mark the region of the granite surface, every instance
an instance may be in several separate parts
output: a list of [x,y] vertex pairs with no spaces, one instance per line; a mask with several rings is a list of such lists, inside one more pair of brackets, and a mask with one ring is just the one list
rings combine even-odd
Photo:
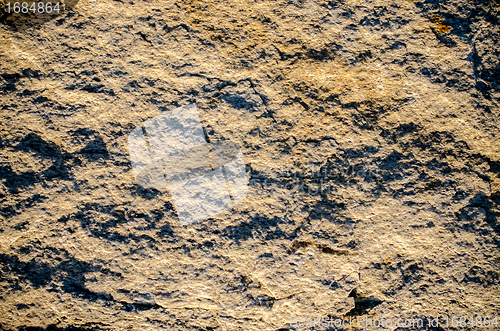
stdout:
[[[395,320],[455,316],[498,316],[500,312],[500,121],[499,1],[398,1],[280,1],[132,1],[67,1],[67,9],[58,14],[35,17],[2,12],[0,29],[0,330],[287,330],[299,319],[364,317]],[[229,140],[240,144],[249,182],[248,196],[232,209],[192,225],[181,225],[169,192],[145,188],[135,183],[126,138],[136,126],[155,116],[188,104],[196,104],[208,141]],[[371,330],[361,324],[343,329]],[[337,329],[309,325],[306,329]],[[434,330],[451,329],[442,325]]]

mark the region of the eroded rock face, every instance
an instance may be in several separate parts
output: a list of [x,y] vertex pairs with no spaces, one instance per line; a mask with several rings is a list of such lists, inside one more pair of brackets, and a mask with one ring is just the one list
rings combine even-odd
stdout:
[[[288,328],[293,320],[324,317],[421,318],[452,316],[497,316],[499,309],[500,154],[499,147],[499,7],[497,2],[379,1],[316,1],[132,2],[78,2],[70,11],[38,24],[1,16],[0,204],[1,328],[6,330],[145,329],[192,330],[275,330]],[[234,208],[202,222],[181,226],[170,193],[135,185],[126,138],[136,126],[162,113],[195,102],[208,141],[234,141],[240,145],[250,185],[247,197]]]

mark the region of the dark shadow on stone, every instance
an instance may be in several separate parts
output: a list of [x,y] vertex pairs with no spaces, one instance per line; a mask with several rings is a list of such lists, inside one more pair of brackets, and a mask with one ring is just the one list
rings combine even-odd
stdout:
[[[108,273],[112,272],[99,265],[93,265],[75,258],[66,252],[51,248],[44,248],[41,252],[44,258],[53,263],[37,262],[35,258],[27,262],[20,261],[17,256],[13,256],[4,254],[0,254],[0,264],[1,268],[0,279],[10,284],[11,290],[18,291],[22,290],[21,283],[28,281],[33,288],[50,287],[55,291],[57,287],[62,291],[86,300],[95,301],[100,299],[105,300],[113,300],[110,296],[106,294],[92,292],[85,287],[85,274],[91,272],[98,270],[102,273]],[[114,273],[114,276],[121,277],[121,275]],[[26,250],[32,250],[32,247],[27,247]]]
[[80,150],[74,153],[74,155],[80,155],[91,161],[96,161],[102,159],[109,159],[110,156],[106,145],[103,139],[97,131],[87,128],[78,128],[80,129],[73,130],[69,132],[72,137],[72,142],[76,144],[85,145]]
[[16,150],[27,152],[33,152],[37,153],[40,157],[44,158],[59,159],[61,160],[66,158],[66,156],[57,145],[49,141],[46,141],[38,135],[34,133],[30,133],[23,137],[17,145],[13,147],[15,151]]
[[18,83],[21,78],[39,78],[41,75],[39,70],[25,69],[24,69],[19,73],[1,73],[0,75],[6,83],[2,85],[2,89],[4,93],[12,92],[17,90],[16,84]]
[[6,179],[4,183],[8,190],[10,194],[15,194],[19,193],[19,188],[23,188],[32,185],[40,180],[40,176],[34,172],[30,171],[19,173],[14,172],[9,165],[5,166],[0,166],[0,178]]
[[[80,223],[83,229],[87,231],[93,236],[101,239],[125,243],[140,242],[145,242],[151,245],[157,241],[157,240],[146,234],[140,234],[140,230],[149,230],[158,228],[156,223],[164,217],[164,211],[160,210],[154,210],[147,214],[127,210],[125,212],[116,208],[116,206],[106,206],[95,203],[87,203],[82,206],[79,211],[74,214],[61,217],[58,221],[64,223],[70,220],[74,220]],[[143,228],[139,229],[139,234],[129,233],[124,235],[117,231],[119,226],[135,219],[142,219],[148,224]],[[165,235],[169,235],[169,229],[164,226],[159,231],[165,231]]]
[[[129,311],[156,309],[162,309],[159,305],[153,304],[136,303],[132,304],[113,300],[111,295],[105,293],[93,292],[86,287],[86,274],[97,272],[107,275],[111,275],[115,278],[122,278],[122,274],[110,270],[98,264],[91,264],[87,262],[79,260],[70,255],[67,251],[44,247],[41,252],[44,258],[52,262],[52,263],[37,262],[35,258],[27,262],[20,261],[17,257],[4,254],[0,254],[0,281],[9,284],[12,291],[24,291],[20,284],[27,281],[35,288],[45,287],[49,291],[57,292],[61,291],[87,301],[94,302],[99,300],[121,304],[124,310]],[[93,325],[88,328],[85,324],[83,330],[94,330],[99,328]],[[50,326],[46,329],[39,330],[66,330]],[[17,308],[20,309],[26,309],[30,308],[26,305]],[[29,330],[30,326],[23,329]],[[35,326],[33,330],[38,330]]]
[[[379,104],[373,101],[367,100],[368,101],[356,102],[352,102],[341,104],[342,109],[351,110],[351,116],[354,120],[354,124],[361,129],[365,130],[373,130],[380,117],[381,117],[390,110],[388,106],[383,104]],[[397,101],[398,104],[402,104],[407,103],[410,99],[402,99]]]
[[42,172],[43,177],[47,180],[51,180],[55,178],[69,179],[70,174],[68,170],[70,168],[62,162],[57,162],[57,161],[48,168]]
[[[87,203],[82,206],[76,214],[62,217],[59,221],[65,222],[71,219],[80,222],[82,228],[88,231],[93,236],[98,238],[121,242],[129,243],[129,238],[113,230],[122,223],[126,223],[127,221],[123,216],[114,211],[113,206],[105,206],[95,203]],[[107,221],[103,219],[107,217]]]
[[335,56],[333,52],[328,48],[324,48],[320,50],[310,49],[306,52],[306,57],[314,60],[319,61],[333,60]]
[[441,33],[440,33],[434,29],[432,29],[435,34],[436,37],[440,42],[449,47],[455,47],[457,44],[451,37],[445,34]]
[[465,274],[462,283],[475,283],[480,284],[484,286],[494,286],[500,284],[500,275],[497,271],[491,270],[485,270],[479,266],[472,266]]
[[94,130],[87,128],[77,128],[79,129],[69,131],[69,132],[71,135],[79,138],[82,137],[89,139],[89,138],[94,136],[98,133]]
[[406,284],[412,284],[417,282],[423,278],[425,274],[425,273],[422,267],[415,263],[410,264],[410,265],[403,269],[403,265],[401,262],[397,265],[402,274],[403,278],[403,282]]
[[230,104],[236,109],[240,110],[243,109],[252,110],[258,106],[256,103],[248,101],[242,97],[240,96],[227,93],[226,93],[221,96],[222,99]]
[[39,203],[47,199],[47,197],[45,196],[41,196],[40,194],[36,194],[19,202],[14,205],[16,206],[5,206],[0,208],[0,216],[4,217],[9,218],[20,213],[24,210],[32,207],[38,203]]
[[87,84],[80,89],[90,93],[102,93],[107,95],[114,96],[115,94],[113,90],[112,89],[108,89],[102,84]]
[[[491,91],[500,91],[500,84],[498,78],[500,74],[500,64],[498,47],[492,47],[489,45],[496,45],[500,37],[500,22],[498,5],[493,2],[495,1],[481,0],[470,1],[467,6],[460,3],[448,3],[444,6],[442,1],[436,0],[415,1],[415,6],[420,9],[420,14],[432,21],[436,24],[433,30],[438,40],[448,46],[452,46],[457,43],[454,39],[460,40],[465,43],[472,45],[472,53],[468,59],[473,66],[474,76],[473,84],[485,99],[491,99]],[[473,26],[476,24],[486,24],[483,22],[487,22],[488,28],[478,30]],[[449,27],[449,30],[444,33],[439,28],[438,23]]]
[[[0,207],[0,216],[7,218],[9,218],[18,214],[14,208],[15,207],[10,206]],[[0,196],[1,199],[3,197],[1,196]]]
[[[234,241],[239,243],[239,242],[247,239],[254,238],[254,232],[261,232],[264,236],[266,240],[281,238],[288,239],[291,237],[291,234],[287,234],[276,226],[284,221],[276,217],[272,218],[265,217],[257,214],[253,216],[252,221],[246,222],[242,222],[241,224],[234,226],[229,226],[223,229],[221,236],[228,238]],[[276,230],[270,230],[271,227],[276,227]]]
[[20,303],[22,304],[18,304],[14,305],[16,306],[16,309],[20,310],[30,308],[28,307],[33,306],[33,304],[27,305],[28,304],[24,304]]
[[20,290],[19,282],[29,281],[32,286],[36,288],[39,288],[46,285],[51,282],[52,278],[54,272],[52,266],[46,263],[40,262],[33,260],[26,262],[20,261],[17,256],[13,256],[4,254],[0,254],[0,263],[1,267],[0,280],[7,282],[13,290]]
[[145,199],[149,200],[154,199],[158,196],[164,194],[161,192],[153,188],[145,188],[140,185],[136,184],[135,184],[130,187],[131,195],[134,196],[138,195],[139,196]]
[[276,299],[272,297],[265,295],[258,295],[257,297],[253,297],[251,294],[250,297],[251,303],[246,307],[255,306],[259,306],[264,307],[270,309],[272,308],[274,304]]
[[371,297],[366,297],[360,296],[357,292],[356,288],[349,293],[348,297],[353,297],[355,302],[355,307],[348,312],[345,316],[355,316],[366,315],[370,310],[379,305],[383,303],[383,301],[375,297],[369,296]]
[[106,145],[101,136],[97,135],[97,136],[94,140],[87,143],[88,144],[76,153],[79,154],[90,160],[94,161],[102,158],[109,159],[109,154]]
[[69,168],[67,163],[71,158],[70,154],[65,153],[55,144],[49,141],[46,141],[34,133],[29,133],[19,141],[17,145],[12,146],[12,150],[28,153],[33,153],[44,159],[50,159],[52,163],[48,168],[38,173],[30,171],[19,173],[14,172],[10,165],[0,166],[0,177],[5,179],[5,184],[11,194],[19,193],[19,189],[30,186],[37,182],[49,181],[55,178],[68,179],[70,175]]
[[407,135],[408,134],[417,132],[420,128],[412,122],[411,122],[409,123],[402,124],[397,127],[393,129],[384,129],[381,133],[380,135],[385,138],[390,140],[395,143],[399,140],[397,139]]
[[[497,235],[500,235],[500,192],[496,192],[488,196],[483,193],[478,193],[470,200],[469,207],[478,207],[483,209],[486,213],[486,218],[485,220],[489,225],[495,231]],[[500,241],[498,238],[494,238],[496,244],[500,249]],[[461,214],[457,215],[460,216],[465,211],[462,209]],[[485,229],[481,229],[482,231]]]
[[[335,224],[342,225],[351,224],[350,220],[342,218],[340,219],[335,218],[334,215],[341,211],[346,210],[346,204],[343,202],[328,201],[324,200],[312,205],[307,206],[305,211],[308,215],[307,220],[315,220],[326,219]],[[325,234],[326,238],[331,234]],[[334,237],[329,239],[334,240]]]
[[400,180],[405,177],[410,169],[416,165],[415,158],[411,155],[405,155],[397,151],[393,151],[390,155],[382,159],[378,158],[375,158],[374,162],[377,166],[379,170],[377,171],[381,177],[381,181],[380,185],[383,187],[379,188],[382,190],[385,183],[397,180]]

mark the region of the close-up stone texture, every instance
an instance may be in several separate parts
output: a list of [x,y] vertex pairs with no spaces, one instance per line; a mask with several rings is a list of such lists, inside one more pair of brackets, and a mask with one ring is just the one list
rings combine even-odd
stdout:
[[[500,2],[472,0],[335,1],[267,0],[186,1],[96,0],[67,1],[67,8],[56,15],[42,16],[6,13],[4,0],[0,27],[0,330],[287,330],[294,327],[291,321],[301,319],[365,317],[392,320],[460,316],[498,316],[500,312],[500,146],[499,142]],[[157,115],[195,103],[208,141],[231,141],[240,144],[250,189],[245,199],[230,210],[191,225],[181,225],[169,191],[145,188],[135,182],[126,139],[134,128]],[[347,325],[344,329],[371,330],[363,325]],[[316,324],[306,329],[325,330]],[[457,329],[441,326],[433,330]]]

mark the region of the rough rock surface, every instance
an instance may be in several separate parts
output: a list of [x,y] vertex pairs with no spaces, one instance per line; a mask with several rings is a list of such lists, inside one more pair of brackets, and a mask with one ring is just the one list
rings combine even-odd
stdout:
[[[268,1],[130,1],[94,0],[68,3],[67,12],[37,20],[3,13],[0,25],[0,330],[277,330],[290,328],[290,318],[348,317],[397,318],[498,315],[500,311],[500,167],[499,120],[500,34],[498,1],[354,1]],[[162,112],[196,102],[208,139],[237,141],[242,148],[250,186],[249,195],[236,208],[194,225],[180,226],[169,193],[144,188],[134,183],[126,138],[134,127]]]

